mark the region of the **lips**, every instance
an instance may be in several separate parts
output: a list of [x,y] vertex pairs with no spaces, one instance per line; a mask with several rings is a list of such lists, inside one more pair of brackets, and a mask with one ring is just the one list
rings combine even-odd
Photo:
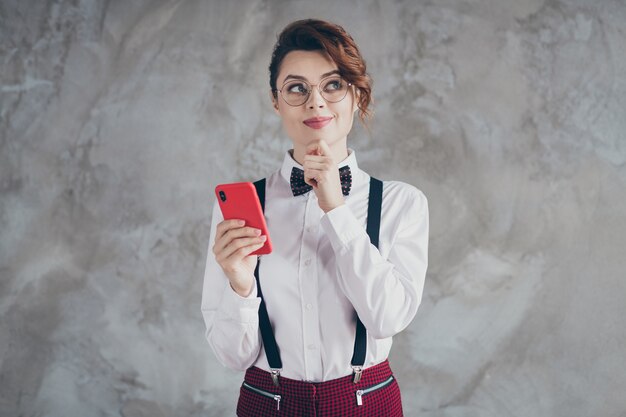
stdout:
[[313,117],[315,118],[310,118],[304,121],[303,123],[309,127],[315,129],[320,129],[324,127],[330,123],[331,122],[333,118],[331,117]]

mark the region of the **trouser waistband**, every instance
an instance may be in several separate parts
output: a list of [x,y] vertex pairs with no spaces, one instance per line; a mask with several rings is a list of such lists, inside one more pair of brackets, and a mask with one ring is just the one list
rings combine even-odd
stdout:
[[261,389],[295,397],[306,398],[315,397],[320,398],[326,395],[337,395],[338,392],[344,391],[351,396],[355,390],[368,387],[383,382],[393,375],[387,359],[381,363],[363,370],[361,380],[356,384],[353,383],[353,376],[349,375],[335,379],[323,382],[309,382],[296,380],[280,376],[280,387],[276,387],[269,372],[256,367],[252,367],[247,370],[245,376],[245,382]]

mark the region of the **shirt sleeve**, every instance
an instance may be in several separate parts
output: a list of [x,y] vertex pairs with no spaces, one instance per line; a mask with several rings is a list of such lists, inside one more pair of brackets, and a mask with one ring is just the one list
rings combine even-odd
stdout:
[[261,300],[257,296],[256,284],[248,297],[241,297],[231,287],[228,279],[215,259],[212,248],[215,241],[216,227],[223,219],[219,206],[215,204],[213,211],[208,251],[203,286],[201,310],[206,327],[206,337],[217,358],[223,365],[236,370],[244,370],[251,366],[258,356],[260,349],[260,340],[258,318],[258,310]]
[[[407,184],[395,183],[404,185],[401,189],[394,190],[396,195],[388,195],[383,200],[379,249],[372,245],[365,229],[347,205],[343,205],[325,214],[322,219],[322,226],[328,235],[335,254],[339,271],[338,278],[340,288],[353,305],[360,319],[370,334],[377,339],[391,337],[406,328],[414,317],[421,302],[427,266],[429,220],[427,199],[421,191]],[[384,258],[381,252],[386,253]]]

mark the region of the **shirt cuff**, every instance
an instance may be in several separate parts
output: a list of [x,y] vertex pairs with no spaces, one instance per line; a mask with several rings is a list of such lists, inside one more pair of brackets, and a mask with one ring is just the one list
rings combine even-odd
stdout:
[[227,283],[224,289],[220,307],[223,318],[229,319],[244,324],[252,324],[258,322],[258,310],[261,300],[257,295],[256,282],[250,294],[246,297],[242,297],[234,291],[228,282]]
[[328,236],[332,246],[335,251],[340,251],[346,247],[352,240],[366,233],[358,220],[346,204],[344,204],[329,211],[322,217],[321,222],[322,227]]

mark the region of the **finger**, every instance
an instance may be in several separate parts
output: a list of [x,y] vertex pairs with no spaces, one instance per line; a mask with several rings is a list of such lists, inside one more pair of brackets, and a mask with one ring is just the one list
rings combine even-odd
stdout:
[[305,182],[308,180],[318,182],[324,177],[327,171],[315,169],[309,169],[305,171],[304,176]]
[[318,175],[314,173],[322,173],[325,175],[334,175],[336,172],[337,176],[340,174],[335,163],[328,159],[321,161],[306,161],[303,165],[303,169],[305,176]]
[[256,228],[250,227],[239,227],[228,230],[218,238],[216,239],[214,247],[214,253],[220,252],[224,248],[230,244],[232,240],[239,238],[246,237],[255,237],[260,236],[261,230]]
[[303,162],[311,161],[320,162],[326,162],[331,164],[335,163],[334,162],[333,158],[328,156],[322,155],[306,155],[304,156],[304,160]]
[[323,184],[333,183],[332,178],[328,170],[311,170],[305,174],[304,179],[306,183],[314,187],[317,187]]
[[305,180],[308,179],[315,179],[317,178],[325,172],[325,170],[321,168],[311,168],[309,167],[304,169],[304,176]]
[[224,249],[230,245],[234,240],[244,238],[252,238],[260,236],[262,230],[248,227],[247,228],[231,229],[215,242],[213,251],[216,255],[224,251]]
[[307,146],[305,154],[308,155],[323,155],[322,150],[321,144],[322,140],[316,140]]
[[221,237],[231,229],[241,227],[245,225],[245,221],[240,219],[230,219],[228,220],[224,220],[217,225],[216,232],[216,239]]
[[304,181],[305,183],[314,188],[316,188],[318,184],[316,177],[313,177],[305,176]]
[[318,144],[321,151],[321,154],[324,155],[330,156],[332,159],[332,154],[329,145],[324,140],[320,140]]
[[[255,244],[240,248],[227,259],[223,260],[220,264],[224,270],[234,269],[236,270],[240,268],[236,265],[241,265],[241,263],[246,261],[250,257],[252,253],[262,248],[264,244],[264,242]],[[256,256],[253,257],[256,258]]]
[[238,253],[234,256],[240,256],[242,259],[248,256],[255,251],[261,248],[262,248],[265,243],[266,242],[262,242],[258,244],[249,245],[243,248],[239,249]]
[[303,166],[305,173],[307,169],[324,170],[330,171],[332,168],[333,164],[327,160],[325,159],[326,160],[314,161],[304,161]]
[[325,157],[325,156],[309,154],[307,154],[304,156],[304,160],[305,162],[309,160],[318,161],[322,160],[327,157]]
[[240,219],[230,219],[228,220],[224,220],[216,226],[216,231],[213,249],[213,253],[217,255],[222,249],[226,244],[224,241],[224,237],[226,233],[230,230],[236,228],[242,227],[246,223]]
[[229,278],[230,279],[241,275],[251,273],[250,268],[254,266],[249,263],[253,260],[252,259],[256,260],[257,256],[248,256],[253,252],[258,250],[264,246],[264,242],[253,245],[251,245],[241,248],[235,253],[228,258],[218,260],[218,263]]
[[255,237],[260,236],[262,230],[257,228],[251,227],[240,227],[242,228],[232,229],[230,230],[223,236],[231,240],[238,238],[245,237]]
[[267,236],[258,236],[260,237],[246,238],[241,238],[234,240],[228,245],[224,249],[218,256],[220,260],[227,260],[232,257],[235,258],[229,260],[236,260],[242,258],[247,255],[243,255],[248,247],[255,246],[262,247],[267,239]]

